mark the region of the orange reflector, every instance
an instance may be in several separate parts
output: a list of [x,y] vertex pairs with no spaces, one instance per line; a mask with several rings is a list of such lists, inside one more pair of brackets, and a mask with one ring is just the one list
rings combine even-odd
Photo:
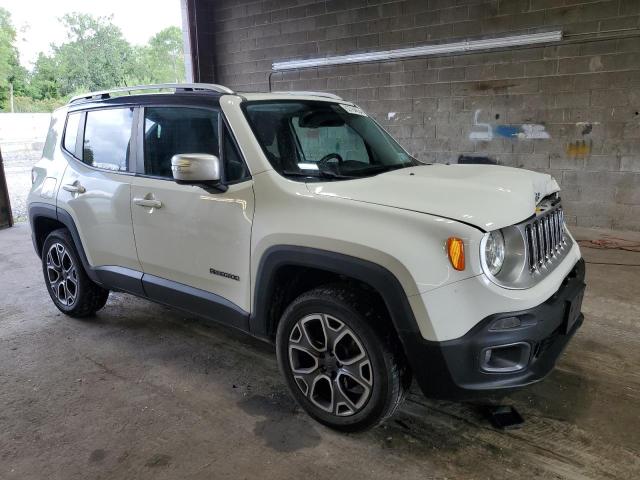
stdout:
[[454,237],[450,237],[447,241],[447,250],[449,259],[454,269],[461,271],[465,269],[465,265],[464,246],[463,242],[460,238]]

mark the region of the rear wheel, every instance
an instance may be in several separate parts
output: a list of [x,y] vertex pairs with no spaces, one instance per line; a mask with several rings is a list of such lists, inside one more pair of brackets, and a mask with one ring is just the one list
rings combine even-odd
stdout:
[[373,427],[394,413],[404,397],[410,378],[399,346],[390,326],[362,293],[342,286],[329,286],[315,289],[303,294],[291,303],[284,313],[278,328],[277,343],[278,362],[292,393],[300,405],[316,420],[332,428],[344,431],[358,431]]
[[54,303],[59,310],[72,317],[85,317],[93,314],[104,306],[108,300],[109,291],[94,283],[87,275],[80,261],[70,234],[66,229],[59,229],[50,233],[45,240],[42,253],[42,267],[48,291]]

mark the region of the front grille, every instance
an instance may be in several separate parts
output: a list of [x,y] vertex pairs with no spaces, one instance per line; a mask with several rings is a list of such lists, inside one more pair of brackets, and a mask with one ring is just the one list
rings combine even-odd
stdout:
[[[534,215],[524,221],[502,229],[506,247],[514,252],[509,262],[505,261],[504,265],[497,275],[487,274],[492,281],[502,287],[513,289],[525,289],[533,286],[554,272],[557,266],[561,265],[574,246],[574,242],[564,223],[564,214],[559,195],[553,194],[543,199],[537,204]],[[486,247],[486,235],[481,244],[481,249]],[[487,271],[484,264],[483,268]]]
[[564,231],[564,216],[562,207],[556,205],[551,208],[543,210],[537,217],[529,222],[525,227],[525,234],[530,272],[534,272],[545,266],[555,258],[560,255],[566,245],[566,239]]

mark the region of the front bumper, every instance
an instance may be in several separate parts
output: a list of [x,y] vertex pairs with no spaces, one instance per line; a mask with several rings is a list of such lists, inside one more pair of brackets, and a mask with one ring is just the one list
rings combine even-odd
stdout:
[[[488,316],[461,338],[440,342],[429,341],[417,335],[403,337],[403,342],[418,384],[427,396],[442,398],[458,399],[487,397],[499,391],[503,392],[539,381],[551,371],[566,345],[583,322],[583,313],[569,313],[570,307],[579,308],[584,287],[585,267],[584,260],[580,259],[564,280],[558,291],[542,304],[522,311],[500,313]],[[514,350],[522,354],[516,371],[487,367],[488,351],[494,346],[515,345]],[[516,317],[522,322],[520,327],[495,331],[490,329],[498,319]],[[573,319],[575,323],[568,325],[568,318]]]

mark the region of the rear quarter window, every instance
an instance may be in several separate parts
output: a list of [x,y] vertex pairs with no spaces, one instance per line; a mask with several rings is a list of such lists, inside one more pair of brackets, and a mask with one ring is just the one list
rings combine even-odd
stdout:
[[64,140],[64,149],[75,156],[78,156],[76,152],[76,144],[79,125],[81,117],[81,113],[77,112],[71,114],[67,117],[67,121],[65,129]]

